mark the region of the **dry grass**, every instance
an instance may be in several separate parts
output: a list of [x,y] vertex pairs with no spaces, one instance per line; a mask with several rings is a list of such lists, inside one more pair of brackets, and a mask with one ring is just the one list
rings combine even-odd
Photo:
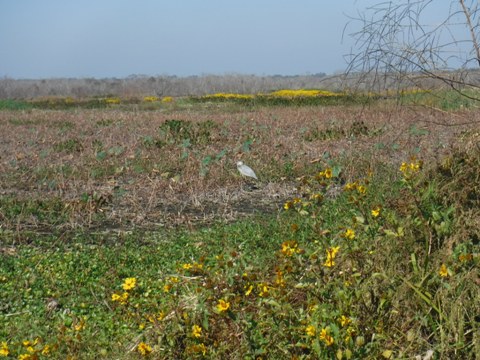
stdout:
[[[386,162],[398,162],[415,153],[428,162],[439,162],[469,128],[475,128],[474,120],[478,112],[445,113],[422,109],[397,109],[379,104],[371,107],[266,107],[238,112],[220,108],[206,110],[202,107],[165,112],[117,110],[110,109],[61,111],[39,110],[0,112],[1,135],[0,140],[0,177],[1,195],[21,201],[55,201],[69,219],[60,226],[120,227],[137,226],[145,227],[205,223],[221,220],[232,220],[252,212],[275,212],[295,191],[295,178],[313,170],[311,164],[318,162],[318,168],[336,162],[342,166],[342,173],[346,180],[364,175],[365,169]],[[54,225],[35,216],[10,217],[2,213],[4,228],[16,229],[48,227]],[[254,168],[260,178],[258,189],[248,191],[249,187],[236,171],[235,163],[239,158]],[[176,133],[164,125],[171,120],[180,121],[180,126],[189,127],[189,131]]]

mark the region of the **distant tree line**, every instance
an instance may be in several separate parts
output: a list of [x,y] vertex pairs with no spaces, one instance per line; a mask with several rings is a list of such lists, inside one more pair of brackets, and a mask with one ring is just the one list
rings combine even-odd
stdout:
[[36,99],[44,97],[67,97],[80,98],[103,97],[111,96],[125,98],[137,98],[147,96],[163,97],[168,96],[199,96],[218,93],[255,94],[270,92],[283,89],[322,89],[336,92],[341,91],[356,92],[373,91],[381,92],[386,89],[400,89],[415,86],[427,89],[433,89],[446,86],[445,79],[450,79],[456,83],[480,85],[480,69],[462,69],[451,71],[439,71],[435,73],[435,77],[430,74],[425,74],[420,71],[406,74],[399,78],[397,72],[371,73],[349,71],[351,72],[329,76],[323,73],[308,75],[286,76],[281,75],[263,76],[235,74],[190,76],[186,77],[133,75],[123,78],[62,78],[40,79],[13,79],[8,77],[0,78],[0,99]]
[[64,96],[79,98],[102,96],[136,97],[143,96],[186,96],[193,95],[198,96],[222,92],[227,92],[243,94],[268,92],[283,89],[326,89],[334,91],[341,90],[342,82],[339,76],[327,76],[323,73],[309,75],[287,76],[278,75],[263,76],[235,74],[191,76],[185,77],[132,75],[126,78],[62,78],[40,79],[13,79],[8,77],[0,78],[0,99],[30,99],[44,97]]

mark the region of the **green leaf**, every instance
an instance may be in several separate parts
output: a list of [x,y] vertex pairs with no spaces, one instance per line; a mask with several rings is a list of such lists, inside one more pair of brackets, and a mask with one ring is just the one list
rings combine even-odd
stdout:
[[96,159],[99,161],[103,161],[107,156],[107,152],[105,151],[100,151],[96,153]]
[[216,155],[215,160],[218,161],[224,157],[227,153],[227,150],[225,149],[224,148],[221,152]]
[[332,171],[332,176],[336,178],[337,176],[338,178],[342,170],[342,167],[338,165],[334,165],[336,166],[333,166]]
[[249,139],[247,139],[242,145],[242,151],[245,152],[249,152],[251,150],[251,146],[253,142],[253,140]]

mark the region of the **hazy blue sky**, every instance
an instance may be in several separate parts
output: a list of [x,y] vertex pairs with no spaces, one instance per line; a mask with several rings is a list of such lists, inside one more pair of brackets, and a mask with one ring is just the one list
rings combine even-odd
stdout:
[[348,37],[342,41],[342,32],[348,20],[347,15],[354,15],[369,4],[380,1],[366,0],[176,0],[0,0],[0,75],[15,78],[82,77],[124,77],[132,74],[185,76],[190,75],[234,73],[265,75],[279,74],[286,75],[324,72],[329,74],[346,68],[344,57],[350,50],[353,41]]

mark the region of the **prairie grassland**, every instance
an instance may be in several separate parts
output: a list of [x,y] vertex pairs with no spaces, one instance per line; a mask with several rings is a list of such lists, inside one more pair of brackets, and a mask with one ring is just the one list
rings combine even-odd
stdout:
[[[167,101],[149,111],[133,105],[95,109],[73,108],[61,110],[26,108],[0,111],[0,287],[0,357],[28,359],[63,358],[207,358],[216,359],[413,358],[433,352],[436,358],[475,358],[479,353],[480,304],[478,266],[480,212],[479,195],[480,154],[477,110],[440,111],[381,103],[364,106],[243,106],[239,104],[210,104]],[[253,168],[259,177],[256,187],[240,177],[234,164],[240,159]]]

